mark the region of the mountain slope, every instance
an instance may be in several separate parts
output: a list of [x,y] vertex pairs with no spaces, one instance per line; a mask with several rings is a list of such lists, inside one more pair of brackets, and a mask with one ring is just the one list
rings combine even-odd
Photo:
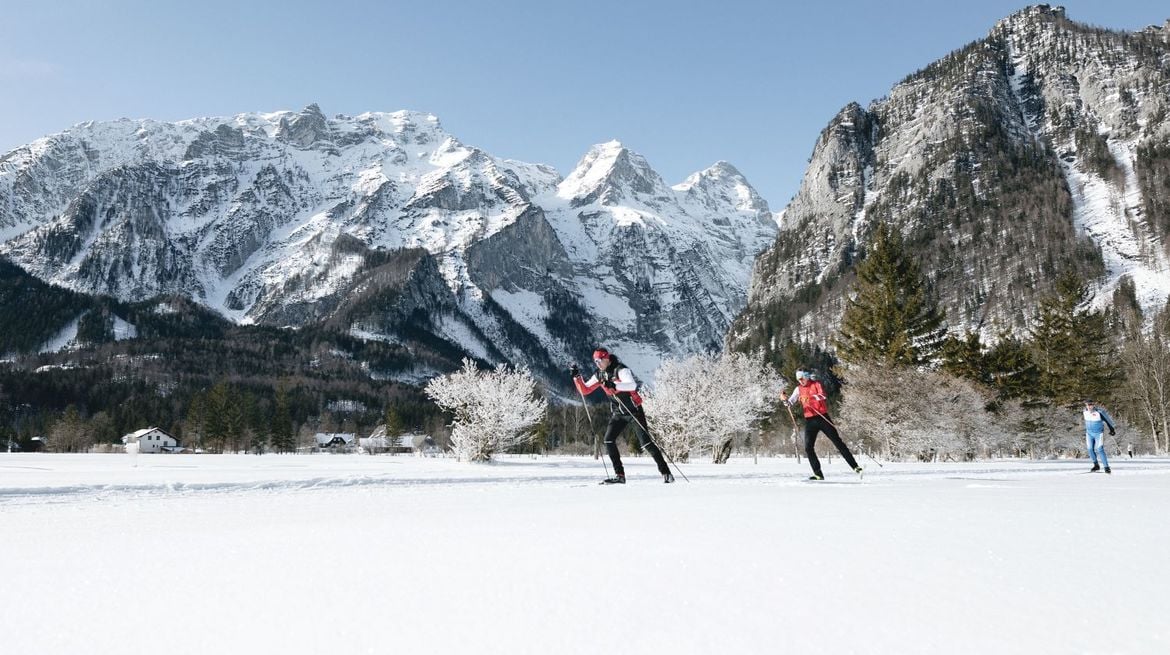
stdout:
[[[719,348],[732,318],[745,302],[752,258],[772,240],[778,227],[766,204],[734,168],[722,162],[671,189],[642,157],[614,142],[594,147],[564,180],[552,168],[493,157],[448,135],[434,116],[407,111],[326,118],[315,104],[303,110],[164,123],[146,120],[83,124],[15,150],[0,158],[0,253],[40,279],[81,293],[137,302],[172,294],[191,298],[239,323],[296,327],[323,324],[370,339],[403,343],[403,330],[426,333],[484,361],[525,363],[549,376],[600,341],[619,349],[649,373],[663,356]],[[376,291],[378,274],[370,272],[370,253],[410,252],[414,248],[427,255],[415,270],[423,280],[409,313]],[[353,309],[353,295],[362,296],[361,311]]]
[[866,109],[853,103],[842,110],[820,135],[800,190],[783,214],[784,220],[775,243],[755,262],[748,307],[730,332],[729,343],[738,347],[772,346],[790,337],[825,344],[841,317],[855,262],[875,221],[887,221],[901,230],[919,258],[954,330],[973,329],[992,339],[1002,329],[1019,332],[1029,326],[1037,296],[1047,292],[1058,272],[1072,269],[1093,282],[1098,307],[1110,303],[1124,279],[1134,282],[1137,303],[1147,312],[1162,308],[1170,291],[1170,264],[1167,255],[1167,142],[1170,136],[1170,24],[1130,34],[1087,27],[1068,20],[1062,9],[1040,4],[1000,21],[988,35],[910,76]]

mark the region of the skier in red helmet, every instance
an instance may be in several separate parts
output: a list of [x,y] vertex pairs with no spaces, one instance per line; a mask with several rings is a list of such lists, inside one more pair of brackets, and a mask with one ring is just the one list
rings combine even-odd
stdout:
[[614,476],[602,482],[606,484],[625,484],[624,469],[616,443],[617,438],[632,421],[643,450],[652,456],[665,483],[673,482],[674,478],[660,450],[649,435],[641,398],[637,390],[639,386],[631,370],[614,355],[604,348],[599,348],[592,354],[598,372],[587,381],[583,380],[576,363],[570,367],[570,374],[577,389],[583,396],[601,388],[610,399],[612,414],[605,435],[604,442],[614,468]]

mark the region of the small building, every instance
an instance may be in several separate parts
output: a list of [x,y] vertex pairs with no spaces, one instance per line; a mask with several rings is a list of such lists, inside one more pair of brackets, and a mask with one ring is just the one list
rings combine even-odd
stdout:
[[366,453],[384,453],[389,451],[390,447],[390,440],[384,435],[373,435],[369,437],[362,437],[358,439],[360,451]]
[[318,449],[342,449],[357,445],[356,442],[356,437],[354,433],[315,433],[315,444]]
[[360,446],[368,452],[381,452],[395,454],[404,454],[433,455],[437,454],[441,451],[431,436],[423,434],[408,433],[387,437],[385,425],[379,425],[370,436],[359,440]]
[[158,427],[151,427],[127,434],[122,437],[123,444],[138,443],[140,453],[148,453],[171,452],[178,450],[179,444],[178,439]]
[[388,436],[385,424],[378,426],[369,437],[360,439],[360,445],[366,451],[372,453],[381,453],[400,454],[413,452],[412,442],[408,439],[403,439],[408,435]]

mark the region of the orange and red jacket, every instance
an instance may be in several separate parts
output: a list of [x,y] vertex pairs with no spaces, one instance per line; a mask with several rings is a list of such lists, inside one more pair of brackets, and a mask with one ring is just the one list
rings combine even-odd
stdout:
[[828,409],[826,402],[827,399],[820,381],[811,380],[804,384],[798,384],[797,389],[793,395],[794,399],[799,394],[799,399],[803,408],[805,418],[811,418],[820,415],[827,415]]

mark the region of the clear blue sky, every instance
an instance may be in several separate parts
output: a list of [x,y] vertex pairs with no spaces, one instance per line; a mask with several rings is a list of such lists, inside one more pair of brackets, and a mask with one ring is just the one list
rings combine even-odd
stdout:
[[[511,0],[384,2],[235,1],[0,0],[0,153],[83,120],[145,117],[166,120],[302,107],[316,101],[327,115],[410,109],[434,112],[454,136],[499,156],[551,164],[566,174],[591,144],[617,138],[641,154],[672,184],[722,158],[738,166],[777,211],[795,193],[817,134],[844,104],[883,96],[900,79],[950,51],[985,35],[997,20],[1026,5],[998,0],[961,2],[788,1],[654,2],[597,0],[526,2]],[[1076,1],[1063,3],[1071,19],[1117,29],[1136,29],[1170,19],[1170,4],[1163,0]]]

